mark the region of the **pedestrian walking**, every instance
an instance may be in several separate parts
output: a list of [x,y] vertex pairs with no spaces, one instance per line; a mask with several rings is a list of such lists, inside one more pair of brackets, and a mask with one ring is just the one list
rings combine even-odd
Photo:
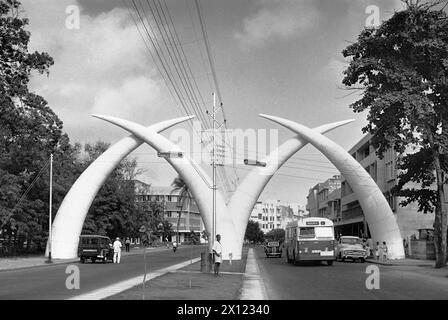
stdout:
[[130,237],[127,237],[125,243],[126,252],[130,252],[130,246],[131,242],[129,238]]
[[177,241],[174,241],[173,244],[173,252],[176,252],[177,248]]
[[383,262],[387,261],[388,249],[388,248],[385,241],[383,241],[383,246],[382,244],[383,249],[382,256],[382,261],[385,261]]
[[375,251],[375,256],[377,261],[379,261],[380,257],[380,246],[378,241],[376,242]]
[[213,246],[214,260],[214,274],[215,276],[219,276],[219,271],[220,265],[222,262],[222,246],[220,242],[221,238],[220,234],[217,234],[216,237],[216,241]]
[[122,245],[118,236],[113,244],[114,251],[113,262],[116,263],[120,263],[121,257],[121,251]]
[[368,242],[366,242],[365,251],[366,249],[366,258],[369,258],[371,255],[371,250]]

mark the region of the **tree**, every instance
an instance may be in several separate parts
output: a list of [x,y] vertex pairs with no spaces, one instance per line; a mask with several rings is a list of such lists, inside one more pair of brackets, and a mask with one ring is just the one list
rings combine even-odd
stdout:
[[280,228],[276,229],[274,229],[268,232],[265,236],[265,238],[273,241],[277,241],[281,243],[283,243],[285,239],[285,230]]
[[197,233],[193,230],[191,230],[190,233],[190,240],[191,244],[195,245],[200,243],[200,233]]
[[264,241],[264,234],[262,230],[260,229],[259,224],[260,223],[249,220],[246,230],[245,235],[245,239],[255,244]]
[[[113,171],[99,191],[90,208],[83,227],[83,233],[107,235],[112,238],[118,237],[139,237],[139,228],[144,224],[151,233],[156,232],[157,226],[160,222],[160,210],[154,202],[148,205],[135,202],[135,187],[134,180],[138,171],[136,160],[125,158]],[[84,168],[91,164],[100,155],[109,148],[109,144],[101,141],[91,144],[87,144],[83,147],[86,153],[85,158]]]
[[65,183],[72,178],[72,172],[77,172],[72,157],[76,151],[76,147],[71,146],[67,135],[62,132],[62,122],[50,107],[43,97],[29,91],[28,86],[32,72],[49,75],[49,68],[55,62],[47,53],[29,52],[28,47],[31,34],[25,30],[29,20],[21,16],[21,3],[16,0],[0,0],[0,161],[0,172],[9,181],[0,186],[0,194],[6,195],[8,200],[0,199],[0,229],[4,239],[7,234],[8,245],[12,244],[19,248],[23,248],[23,244],[26,240],[28,248],[34,242],[38,248],[48,235],[48,195],[49,191],[48,162],[51,153],[60,161],[55,162],[54,181],[55,185],[53,206],[57,207],[67,189]]
[[178,216],[176,241],[179,243],[180,242],[179,233],[180,222],[182,211],[185,207],[185,201],[187,201],[187,212],[190,213],[191,196],[189,188],[185,181],[181,178],[183,177],[178,176],[173,180],[172,185],[173,188],[172,193],[177,192],[179,195],[177,203],[177,206],[180,208]]
[[355,113],[368,110],[368,123],[362,131],[372,133],[372,142],[380,159],[392,147],[399,155],[398,167],[400,170],[394,195],[405,197],[401,206],[416,201],[421,212],[435,211],[434,230],[435,234],[436,268],[444,266],[446,262],[447,238],[447,209],[445,204],[444,185],[446,171],[448,167],[448,20],[446,12],[435,8],[441,1],[430,4],[407,0],[405,10],[394,13],[392,17],[377,28],[365,28],[358,37],[357,42],[350,45],[343,50],[343,56],[351,58],[350,64],[344,73],[343,83],[348,87],[358,85],[358,89],[363,91],[362,98],[351,105]]

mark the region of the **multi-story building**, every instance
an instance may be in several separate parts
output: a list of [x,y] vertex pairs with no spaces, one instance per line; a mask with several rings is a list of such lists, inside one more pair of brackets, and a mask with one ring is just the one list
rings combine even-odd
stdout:
[[173,192],[171,187],[154,187],[135,179],[136,201],[141,202],[146,202],[157,201],[163,203],[164,207],[164,218],[173,225],[173,229],[177,234],[177,225],[179,220],[179,234],[181,242],[189,240],[191,231],[197,233],[201,233],[205,228],[196,203],[194,198],[186,198],[183,202],[179,195],[179,192]]
[[258,201],[255,205],[252,211],[250,218],[252,220],[259,223],[261,229],[265,234],[274,229],[285,229],[287,223],[296,220],[305,215],[305,211],[302,204],[294,203],[289,203],[283,202],[279,200],[269,200],[265,201]]
[[317,217],[322,217],[334,220],[340,215],[340,199],[341,175],[335,175],[324,182],[316,184],[315,186],[310,189],[307,198],[307,203],[306,208],[308,211],[310,216]]
[[[366,135],[348,151],[365,169],[371,176],[385,196],[393,212],[403,238],[419,233],[418,229],[432,229],[435,214],[431,213],[424,214],[419,212],[416,204],[410,204],[404,207],[398,204],[404,199],[392,195],[391,190],[396,184],[397,180],[397,160],[398,154],[391,149],[385,153],[382,160],[376,155],[375,150],[371,143],[371,135]],[[311,188],[308,197],[307,208],[312,216],[317,216],[329,218],[334,221],[336,232],[343,235],[370,236],[370,232],[361,207],[357,198],[344,176],[350,174],[350,172],[343,172],[339,177],[340,188],[331,191],[327,186],[327,181]],[[315,195],[328,188],[328,192],[323,192],[321,197]]]

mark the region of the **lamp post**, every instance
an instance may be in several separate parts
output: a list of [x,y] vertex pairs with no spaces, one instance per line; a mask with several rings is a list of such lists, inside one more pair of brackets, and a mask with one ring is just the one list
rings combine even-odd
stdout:
[[52,250],[52,185],[53,165],[53,154],[51,154],[50,159],[50,179],[49,198],[49,250],[48,259],[45,263],[52,263],[52,258],[51,254]]

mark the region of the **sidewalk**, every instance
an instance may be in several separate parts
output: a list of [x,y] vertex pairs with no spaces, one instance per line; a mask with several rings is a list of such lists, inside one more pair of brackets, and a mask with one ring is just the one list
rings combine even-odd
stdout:
[[388,260],[384,262],[373,259],[367,259],[366,262],[380,265],[385,266],[398,268],[400,270],[405,271],[416,272],[425,275],[438,278],[442,278],[444,280],[448,280],[448,266],[443,267],[438,269],[434,268],[435,264],[435,260],[427,260],[411,259],[407,258],[400,260]]
[[386,266],[405,266],[422,267],[426,267],[430,266],[434,267],[436,261],[432,260],[428,260],[410,259],[409,258],[397,260],[387,260],[385,261],[377,260],[373,258],[370,258],[366,259],[367,262]]
[[[23,269],[39,267],[48,267],[56,265],[67,264],[79,262],[79,258],[67,259],[52,259],[52,263],[46,263],[47,259],[43,254],[38,256],[21,257],[7,258],[0,258],[0,272],[7,271]],[[134,255],[143,253],[143,248],[135,248],[128,252],[122,251],[122,256]],[[166,246],[161,246],[159,247],[152,247],[146,249],[149,251],[162,250],[166,250]]]

